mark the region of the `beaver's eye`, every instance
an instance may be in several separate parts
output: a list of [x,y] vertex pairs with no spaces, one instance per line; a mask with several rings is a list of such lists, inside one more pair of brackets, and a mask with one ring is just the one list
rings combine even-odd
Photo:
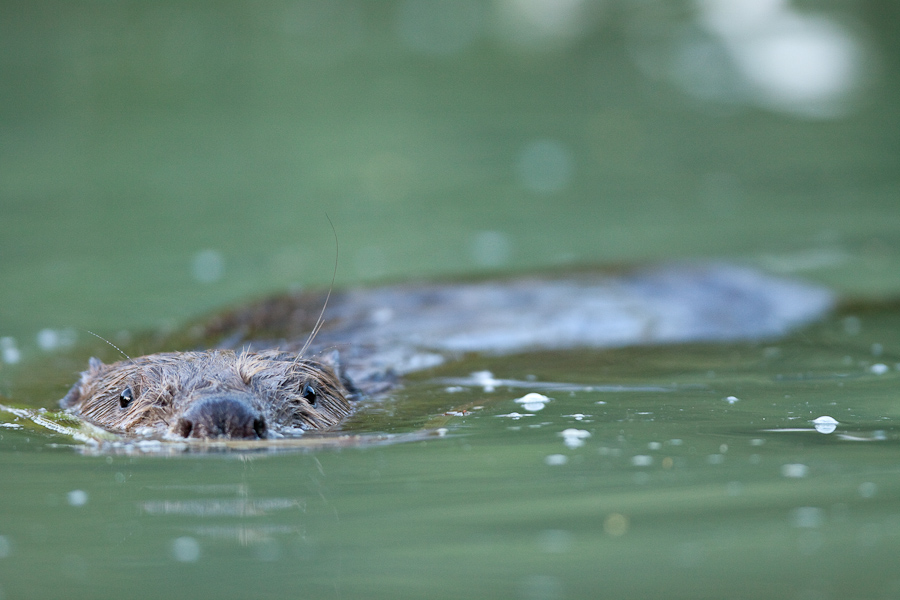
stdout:
[[303,389],[301,396],[309,402],[313,406],[315,405],[317,398],[317,393],[315,389],[310,385],[306,384]]
[[119,397],[119,403],[121,408],[127,408],[134,398],[133,393],[130,387],[126,387],[121,393]]

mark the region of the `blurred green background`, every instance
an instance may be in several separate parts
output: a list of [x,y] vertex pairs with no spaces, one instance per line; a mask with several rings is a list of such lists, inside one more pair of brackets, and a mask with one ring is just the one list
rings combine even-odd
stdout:
[[607,0],[398,1],[15,2],[0,3],[0,356],[7,364],[70,343],[88,328],[120,341],[122,330],[171,327],[201,312],[286,287],[328,284],[336,255],[328,214],[340,239],[338,284],[587,263],[638,262],[684,257],[727,257],[822,281],[851,294],[872,296],[900,292],[900,42],[900,5],[893,1],[799,2],[772,0]]
[[[16,403],[52,406],[86,363],[46,355],[88,337],[88,328],[128,348],[128,331],[177,327],[188,318],[282,288],[328,285],[336,257],[329,216],[340,240],[337,284],[703,257],[735,260],[834,286],[850,297],[900,296],[900,4],[894,0],[760,0],[146,1],[0,2],[0,392]],[[73,440],[2,422],[0,459],[8,484],[0,498],[0,596],[14,598],[63,588],[69,597],[123,596],[283,597],[301,592],[322,597],[661,598],[895,598],[900,527],[896,440],[899,319],[893,310],[840,315],[775,346],[682,346],[469,361],[454,368],[561,382],[686,385],[661,394],[561,394],[535,422],[494,418],[516,410],[514,390],[447,392],[440,383],[411,379],[381,413],[388,430],[415,430],[424,419],[465,401],[484,400],[485,410],[451,422],[451,436],[425,443],[295,455],[80,456],[69,448]],[[818,434],[807,421],[825,414],[842,421],[833,436]],[[592,435],[580,449],[565,445],[559,431],[574,426]],[[17,385],[15,363],[34,365]]]

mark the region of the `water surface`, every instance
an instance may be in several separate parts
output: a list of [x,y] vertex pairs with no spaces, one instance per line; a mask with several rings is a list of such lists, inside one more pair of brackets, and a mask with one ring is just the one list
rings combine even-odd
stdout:
[[[897,383],[900,318],[893,310],[840,316],[786,340],[766,344],[702,345],[525,355],[511,358],[478,358],[415,377],[389,399],[367,403],[345,428],[351,432],[410,433],[427,426],[445,426],[446,436],[404,443],[309,451],[149,454],[82,451],[70,439],[8,425],[0,440],[5,480],[0,538],[0,584],[6,597],[30,596],[37,590],[65,589],[68,597],[191,595],[210,597],[264,597],[296,595],[340,598],[423,597],[575,598],[579,597],[888,598],[899,588],[893,564],[900,539]],[[465,377],[476,368],[530,384],[528,389],[445,384],[444,377]],[[542,392],[540,382],[571,383],[583,391],[543,390],[550,399],[541,410],[528,410],[514,401],[529,391]],[[839,422],[833,432],[819,431],[812,421],[826,415]]]

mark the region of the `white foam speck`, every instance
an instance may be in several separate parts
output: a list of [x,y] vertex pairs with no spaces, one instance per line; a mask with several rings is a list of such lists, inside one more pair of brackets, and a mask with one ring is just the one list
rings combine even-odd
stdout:
[[739,401],[738,397],[733,396],[729,396],[724,399],[727,403],[732,404],[733,404]]
[[537,393],[529,393],[522,397],[515,399],[514,402],[523,405],[524,410],[533,411],[541,411],[551,399],[544,395]]
[[869,371],[877,375],[881,375],[889,371],[889,367],[882,363],[877,363],[870,366]]
[[502,382],[496,379],[490,371],[484,370],[486,371],[479,371],[471,373],[471,377],[473,381],[474,385],[481,386],[485,392],[489,393],[495,391],[496,387]]
[[512,412],[512,413],[497,415],[497,417],[501,417],[510,418],[516,420],[526,417],[535,416],[532,414],[523,414],[516,412]]
[[633,466],[645,467],[652,465],[653,461],[652,456],[646,455],[636,455],[631,458],[631,462]]
[[162,442],[158,440],[140,440],[135,443],[138,449],[143,452],[155,452],[159,451],[162,447]]
[[570,448],[576,448],[584,445],[584,440],[592,435],[589,431],[570,428],[560,433],[566,446]]
[[828,434],[832,433],[836,428],[839,423],[837,420],[829,416],[820,416],[812,421],[815,428],[819,433]]
[[581,421],[587,418],[593,416],[580,413],[574,413],[576,414],[563,415],[564,417],[573,418],[577,421]]

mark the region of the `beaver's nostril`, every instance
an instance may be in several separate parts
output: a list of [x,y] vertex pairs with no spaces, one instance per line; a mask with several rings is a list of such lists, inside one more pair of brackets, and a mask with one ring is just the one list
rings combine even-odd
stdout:
[[225,395],[205,398],[194,403],[177,421],[172,431],[181,437],[248,439],[265,438],[267,431],[265,419],[253,407],[251,402],[238,395]]

